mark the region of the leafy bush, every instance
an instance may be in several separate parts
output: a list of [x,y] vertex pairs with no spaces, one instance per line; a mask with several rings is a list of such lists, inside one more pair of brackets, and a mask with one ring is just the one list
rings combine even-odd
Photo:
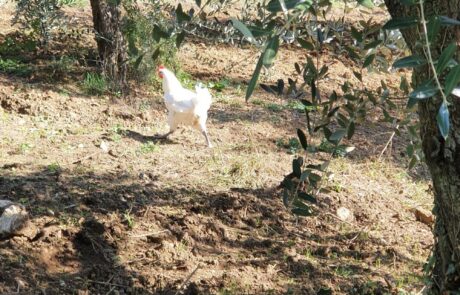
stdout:
[[53,30],[62,25],[63,19],[63,14],[61,10],[61,4],[59,0],[16,0],[17,5],[14,20],[13,18],[13,23],[20,23],[24,29],[31,30],[31,33],[39,39],[42,44],[46,46],[51,38],[52,38]]
[[85,92],[90,95],[100,95],[104,93],[107,89],[107,83],[105,79],[102,75],[95,73],[86,73],[84,81],[83,80],[82,86]]
[[177,48],[183,39],[184,35],[178,38],[178,31],[174,21],[167,17],[165,6],[158,1],[147,2],[141,9],[135,4],[130,2],[124,4],[127,14],[124,27],[124,33],[128,41],[129,54],[130,58],[130,73],[132,77],[142,82],[149,82],[159,87],[161,84],[157,76],[157,66],[160,64],[177,71],[180,67],[175,58]]

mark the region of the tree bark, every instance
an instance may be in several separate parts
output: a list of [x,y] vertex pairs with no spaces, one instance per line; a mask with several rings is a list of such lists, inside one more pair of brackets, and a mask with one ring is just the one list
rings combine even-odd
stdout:
[[[422,141],[422,147],[427,165],[431,174],[434,191],[434,207],[433,211],[436,217],[434,229],[435,244],[433,250],[431,274],[431,292],[435,294],[449,294],[460,291],[460,98],[449,95],[450,129],[447,141],[442,137],[437,126],[436,117],[442,100],[439,96],[421,101],[418,105],[418,111],[420,122],[420,134]],[[445,16],[455,19],[459,19],[460,7],[460,0],[424,0],[424,7],[425,14],[427,19],[434,15]],[[437,59],[444,48],[452,42],[460,42],[459,27],[455,26],[443,27],[432,45],[433,59]],[[410,16],[419,16],[419,5],[411,6],[403,6],[399,0],[385,0],[388,10],[393,18],[398,18]],[[403,29],[402,33],[406,42],[412,53],[424,56],[422,48],[415,43],[421,39],[421,27],[415,28]],[[413,76],[415,85],[419,85],[431,78],[433,73],[428,66],[414,69]],[[458,60],[458,47],[455,59]]]
[[93,22],[101,67],[106,77],[109,81],[112,89],[119,91],[123,93],[127,91],[127,62],[128,58],[126,42],[122,32],[121,13],[120,3],[115,0],[90,0],[93,18]]

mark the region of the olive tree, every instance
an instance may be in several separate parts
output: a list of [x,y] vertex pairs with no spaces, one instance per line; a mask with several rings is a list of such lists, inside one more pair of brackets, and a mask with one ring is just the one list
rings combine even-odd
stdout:
[[[378,65],[381,61],[378,48],[386,41],[375,37],[376,33],[386,30],[400,30],[411,55],[396,61],[393,66],[413,68],[412,86],[414,90],[410,94],[407,80],[401,83],[401,90],[407,94],[407,108],[417,108],[420,146],[432,179],[434,190],[434,212],[436,219],[434,231],[435,245],[426,267],[431,279],[429,290],[435,294],[457,294],[460,290],[460,112],[456,103],[460,101],[460,72],[458,43],[460,39],[460,2],[456,0],[384,0],[392,19],[385,24],[360,23],[361,29],[352,25],[347,35],[355,41],[350,44],[340,43],[341,49],[361,68]],[[387,122],[398,122],[397,127],[404,125],[413,131],[409,111],[406,118],[393,118],[387,110],[392,104],[388,88],[383,82],[377,89],[368,89],[346,82],[341,86],[341,95],[334,91],[326,98],[321,97],[317,82],[328,76],[328,67],[309,57],[304,65],[294,64],[298,74],[303,78],[300,85],[290,78],[288,93],[301,100],[305,107],[307,130],[296,130],[306,155],[293,159],[293,171],[283,181],[283,202],[294,214],[303,215],[313,214],[309,203],[316,202],[315,195],[321,191],[321,181],[327,173],[327,161],[315,165],[304,159],[321,148],[308,143],[308,134],[320,133],[333,147],[333,153],[346,152],[351,148],[341,144],[342,138],[352,138],[356,124],[362,123],[371,108],[381,108]],[[262,68],[268,67],[273,63],[282,39],[297,43],[308,51],[317,51],[316,57],[326,43],[327,33],[318,21],[319,16],[326,16],[331,5],[330,1],[294,0],[270,0],[259,14],[259,20],[248,25],[234,19],[233,24],[250,42],[261,48],[261,54],[248,88],[246,98],[250,97],[255,87]],[[284,83],[280,80],[276,86],[261,85],[266,91],[283,92]],[[354,71],[355,77],[362,82],[365,77],[362,71]],[[358,0],[358,4],[370,7],[374,4],[369,0]],[[308,27],[305,32],[295,27]],[[300,90],[308,88],[308,92]]]

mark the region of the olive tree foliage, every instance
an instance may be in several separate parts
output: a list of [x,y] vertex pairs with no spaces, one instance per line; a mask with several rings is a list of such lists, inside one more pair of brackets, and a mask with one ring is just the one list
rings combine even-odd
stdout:
[[[328,66],[308,56],[305,64],[294,66],[301,79],[289,79],[288,91],[305,105],[306,128],[296,130],[306,155],[293,159],[292,173],[285,178],[283,200],[286,206],[295,214],[308,216],[313,213],[309,203],[316,202],[316,196],[321,190],[322,179],[326,176],[327,161],[315,164],[308,157],[318,151],[318,147],[309,143],[307,135],[321,135],[333,148],[333,154],[341,147],[342,140],[353,136],[356,125],[363,122],[369,109],[380,108],[386,121],[393,123],[395,134],[405,127],[414,140],[406,149],[411,158],[410,167],[423,157],[430,171],[434,187],[435,241],[433,253],[425,268],[431,279],[428,290],[435,294],[458,294],[460,287],[460,239],[458,227],[460,220],[459,194],[460,172],[460,157],[459,114],[456,103],[460,96],[460,69],[458,53],[459,1],[400,0],[386,0],[385,4],[392,17],[385,25],[362,21],[357,26],[351,25],[345,30],[335,31],[331,39],[327,27],[327,12],[331,4],[328,0],[314,2],[310,0],[295,1],[271,0],[262,8],[266,14],[256,22],[245,24],[238,20],[233,20],[234,26],[245,36],[248,41],[261,48],[261,54],[247,90],[246,99],[250,97],[257,84],[261,69],[272,65],[280,46],[280,39],[289,39],[302,47],[314,56],[318,56],[324,48],[331,46],[329,40],[337,40],[333,46],[353,60],[359,68],[387,70],[388,60],[382,50],[388,41],[380,37],[396,33],[403,37],[408,47],[409,55],[393,62],[392,68],[413,68],[412,83],[402,78],[400,88],[407,105],[406,112],[398,117],[393,117],[388,110],[395,107],[393,94],[383,82],[377,89],[367,89],[362,84],[342,83],[340,92],[334,91],[327,97],[321,96],[321,81],[328,76]],[[270,91],[282,92],[285,83],[281,81],[276,85],[262,87]],[[359,70],[353,74],[361,83],[365,78],[363,71]],[[357,1],[361,5],[370,7],[374,4],[369,1]],[[411,113],[416,108],[419,118],[414,122]],[[256,34],[265,38],[258,40]],[[308,29],[298,31],[299,27]]]
[[[366,73],[370,71],[389,71],[392,51],[404,52],[402,37],[399,32],[386,32],[380,23],[361,20],[358,25],[351,25],[342,18],[329,14],[333,3],[327,0],[319,1],[308,0],[298,1],[286,1],[272,0],[259,7],[258,17],[256,21],[244,23],[236,18],[232,20],[234,26],[243,34],[247,41],[260,48],[261,53],[253,74],[247,88],[246,99],[249,99],[257,85],[262,68],[270,68],[282,43],[293,43],[304,49],[307,54],[306,62],[302,64],[296,63],[292,65],[296,72],[297,76],[278,81],[277,85],[259,85],[266,91],[279,94],[283,93],[302,103],[305,116],[305,129],[297,129],[297,135],[304,152],[292,160],[292,172],[283,179],[283,203],[295,215],[310,216],[313,212],[311,203],[315,203],[317,194],[328,191],[325,185],[329,175],[328,168],[329,160],[318,161],[317,152],[328,152],[333,156],[344,156],[355,148],[344,144],[344,139],[351,139],[355,132],[356,126],[364,122],[369,112],[379,108],[383,120],[392,124],[394,133],[399,134],[402,129],[407,129],[412,136],[412,143],[408,148],[412,166],[420,159],[419,142],[417,132],[417,125],[413,123],[411,112],[413,105],[409,106],[411,110],[390,111],[399,107],[393,101],[396,96],[403,96],[409,93],[409,83],[403,75],[401,79],[400,91],[393,93],[383,80],[375,89],[368,89],[365,85]],[[358,83],[349,80],[325,97],[321,88],[329,81],[329,66],[320,59],[321,53],[326,51],[338,57],[345,56],[355,64],[353,74]],[[358,1],[361,8],[374,6],[370,1]],[[323,138],[319,144],[313,144],[309,137]],[[345,6],[344,13],[356,7]]]
[[29,30],[33,37],[37,38],[44,47],[46,47],[52,37],[53,31],[60,26],[62,27],[63,18],[63,14],[61,10],[62,4],[61,0],[15,0],[17,6],[16,7],[15,15],[13,19],[13,23],[19,23],[24,29]]

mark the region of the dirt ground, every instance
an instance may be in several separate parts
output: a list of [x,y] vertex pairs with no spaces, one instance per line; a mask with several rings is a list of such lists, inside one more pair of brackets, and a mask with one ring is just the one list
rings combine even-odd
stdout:
[[[160,92],[145,86],[134,89],[127,102],[115,97],[85,95],[79,86],[84,75],[57,76],[47,80],[39,75],[26,78],[0,72],[0,198],[19,202],[26,207],[40,233],[31,239],[21,236],[0,240],[0,294],[166,294],[266,294],[407,294],[419,292],[423,287],[423,265],[427,261],[433,241],[431,227],[416,220],[412,209],[418,207],[430,209],[432,202],[428,178],[422,166],[410,172],[406,169],[408,159],[402,156],[408,138],[397,136],[382,160],[377,158],[391,134],[391,125],[372,119],[360,128],[351,143],[357,149],[347,157],[333,159],[330,170],[334,173],[328,183],[329,194],[321,194],[313,217],[297,218],[285,210],[277,187],[285,174],[289,174],[293,157],[285,143],[295,136],[296,127],[305,127],[302,114],[290,107],[288,101],[258,90],[250,103],[244,103],[245,86],[256,63],[254,49],[188,41],[177,54],[183,69],[195,79],[205,81],[230,81],[222,92],[213,92],[214,102],[209,113],[209,132],[215,147],[208,150],[200,133],[190,129],[176,133],[167,141],[152,141],[152,135],[167,130],[165,109]],[[286,45],[281,51],[273,70],[261,79],[270,82],[294,74],[293,61],[305,61],[306,53]],[[323,88],[326,93],[353,74],[345,57],[323,55],[321,61],[330,65],[330,83]],[[13,6],[6,4],[1,13],[0,42],[14,29],[9,24]],[[370,73],[367,82],[369,87],[384,79],[390,87],[398,88],[399,76]],[[349,221],[340,221],[335,214],[339,206],[351,209],[354,217]],[[79,15],[83,23],[90,20],[90,9],[86,6]]]

